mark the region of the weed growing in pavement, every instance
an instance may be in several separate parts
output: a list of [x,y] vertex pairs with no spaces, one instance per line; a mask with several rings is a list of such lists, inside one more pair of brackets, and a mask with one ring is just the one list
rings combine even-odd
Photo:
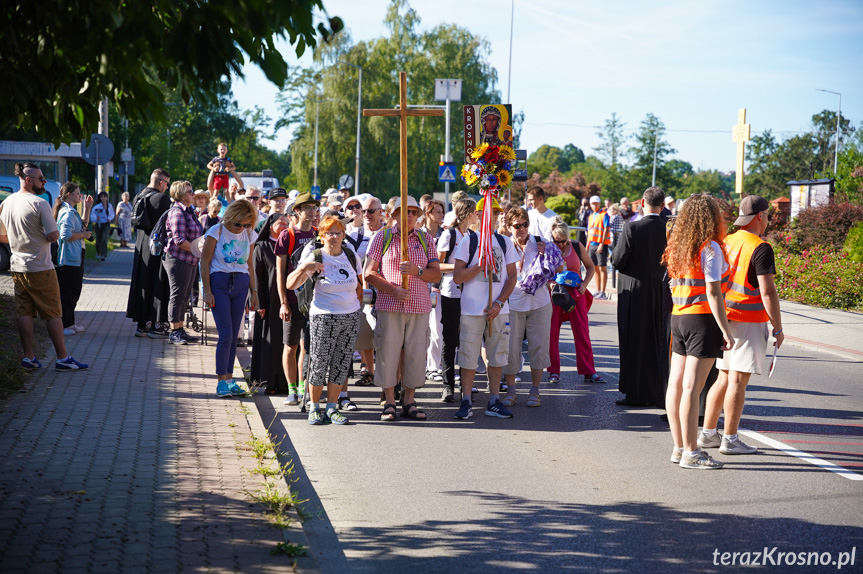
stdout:
[[237,426],[235,423],[228,423],[228,426],[231,428],[233,428]]
[[269,510],[268,517],[271,523],[278,528],[287,528],[292,524],[292,520],[286,515],[287,511],[291,506],[295,507],[302,501],[298,499],[296,493],[292,491],[283,484],[275,483],[265,479],[265,482],[262,489],[254,492],[246,491],[246,494],[254,501],[264,505]]
[[259,462],[262,462],[269,452],[274,452],[274,446],[269,439],[262,439],[254,437],[245,443],[251,448]]
[[301,545],[288,542],[281,542],[276,545],[276,548],[271,551],[271,554],[276,555],[285,555],[290,557],[307,556],[308,554],[306,549]]

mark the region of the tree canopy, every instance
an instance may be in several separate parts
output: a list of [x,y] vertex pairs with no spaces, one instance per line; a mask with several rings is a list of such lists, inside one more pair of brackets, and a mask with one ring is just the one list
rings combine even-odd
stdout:
[[[353,64],[363,68],[362,108],[394,108],[398,102],[398,71],[408,72],[408,104],[442,104],[434,101],[434,79],[439,78],[463,79],[462,102],[451,104],[451,154],[456,163],[461,162],[463,120],[462,105],[500,102],[496,71],[488,62],[490,47],[488,42],[457,25],[442,24],[421,32],[419,17],[406,0],[392,0],[385,19],[388,35],[355,44],[346,31],[336,35],[331,43],[321,47],[317,54],[319,67],[294,70],[279,98],[282,117],[279,125],[295,125],[291,152],[297,188],[307,189],[312,185],[314,160],[315,108],[318,101],[318,183],[323,188],[336,184],[340,175],[354,172],[356,139],[358,70],[341,62]],[[361,150],[360,189],[385,198],[399,193],[399,121],[390,117],[371,117],[361,119]],[[438,159],[444,152],[444,118],[408,118],[409,192],[416,197],[444,188],[438,181]]]
[[183,102],[218,99],[220,84],[234,74],[241,77],[245,59],[260,66],[269,80],[282,86],[289,70],[274,41],[286,37],[298,55],[344,27],[339,17],[324,17],[316,26],[314,10],[323,11],[322,0],[275,2],[267,0],[246,0],[240,5],[231,1],[156,0],[149,2],[116,2],[108,0],[75,0],[47,5],[37,2],[15,2],[8,7],[0,32],[3,53],[0,57],[0,74],[6,81],[0,97],[4,123],[26,130],[36,130],[42,139],[57,143],[87,137],[98,127],[98,105],[105,96],[130,121],[163,122],[171,116],[165,106],[163,88],[175,90]]

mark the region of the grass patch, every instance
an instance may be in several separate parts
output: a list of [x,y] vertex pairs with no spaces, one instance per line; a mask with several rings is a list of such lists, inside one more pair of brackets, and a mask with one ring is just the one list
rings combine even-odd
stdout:
[[276,548],[271,551],[271,554],[276,555],[285,555],[292,558],[300,556],[307,556],[308,554],[306,549],[301,545],[295,544],[288,542],[281,542],[276,545]]
[[[29,379],[32,374],[20,366],[22,354],[17,324],[17,315],[14,297],[8,294],[0,294],[0,339],[6,343],[0,346],[0,400],[4,400],[21,389]],[[34,325],[34,347],[37,357],[44,357],[47,339],[44,333],[44,326],[40,331],[39,324],[44,325],[44,321],[37,320]]]
[[[95,261],[97,258],[96,252],[95,237],[95,231],[93,235],[95,241],[84,241],[85,249],[85,260],[90,260]],[[109,253],[114,250],[117,245],[113,240],[109,240],[107,244],[107,248]]]

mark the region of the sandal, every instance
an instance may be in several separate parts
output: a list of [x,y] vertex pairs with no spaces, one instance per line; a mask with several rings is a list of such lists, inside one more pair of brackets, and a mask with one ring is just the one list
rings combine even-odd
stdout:
[[357,386],[365,387],[374,385],[374,375],[368,372],[363,372],[360,377],[354,384]]
[[556,373],[552,373],[549,375],[548,382],[551,383],[559,383],[560,381],[560,375]]
[[508,394],[501,400],[502,404],[506,407],[511,407],[517,404],[517,398],[516,394]]
[[608,382],[598,374],[594,373],[595,374],[589,375],[584,377],[584,383],[592,383],[603,384]]
[[414,420],[426,420],[427,416],[425,412],[421,411],[417,406],[415,402],[413,402],[403,405],[401,417],[408,418]]
[[274,388],[268,388],[265,390],[265,394],[268,395],[274,395],[278,394],[278,390]]
[[349,396],[339,398],[338,405],[339,410],[354,411],[358,410],[357,405],[351,400]]
[[533,394],[531,393],[526,403],[526,407],[537,407],[541,406],[540,398],[538,394]]
[[386,403],[384,407],[383,412],[381,416],[381,421],[391,422],[396,420],[396,405],[390,403]]

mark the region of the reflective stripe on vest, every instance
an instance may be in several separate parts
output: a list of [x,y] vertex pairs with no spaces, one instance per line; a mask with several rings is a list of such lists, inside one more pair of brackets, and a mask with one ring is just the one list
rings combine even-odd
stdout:
[[[707,283],[699,262],[696,268],[690,275],[679,278],[672,278],[670,283],[671,287],[673,307],[672,314],[678,315],[687,314],[710,314],[711,312],[707,299],[706,288]],[[721,289],[724,294],[728,287],[729,275],[727,271],[721,278]]]
[[604,232],[607,227],[603,224],[606,215],[606,211],[602,210],[591,214],[588,223],[588,242],[597,244],[602,243],[605,245],[611,245],[610,233],[606,235],[605,241],[601,241]]
[[761,296],[760,287],[749,284],[748,277],[752,254],[764,241],[757,236],[744,230],[740,230],[725,239],[726,251],[731,268],[729,289],[725,296],[728,319],[741,322],[761,323],[769,321]]

